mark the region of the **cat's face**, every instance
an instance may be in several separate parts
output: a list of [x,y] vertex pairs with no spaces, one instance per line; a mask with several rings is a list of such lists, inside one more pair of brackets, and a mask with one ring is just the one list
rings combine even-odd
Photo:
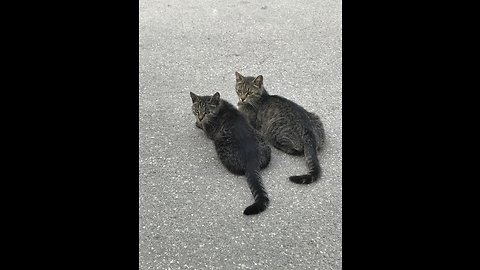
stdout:
[[261,75],[255,78],[253,77],[245,77],[235,71],[236,79],[236,87],[235,87],[237,95],[239,99],[239,104],[246,103],[250,103],[261,97],[263,90],[262,91],[263,81],[263,76]]
[[196,123],[198,127],[201,127],[203,123],[205,123],[209,121],[211,117],[215,115],[218,111],[220,100],[220,95],[217,91],[213,96],[199,96],[191,92],[190,91],[190,95],[192,99],[193,104],[192,105],[192,111],[196,118]]

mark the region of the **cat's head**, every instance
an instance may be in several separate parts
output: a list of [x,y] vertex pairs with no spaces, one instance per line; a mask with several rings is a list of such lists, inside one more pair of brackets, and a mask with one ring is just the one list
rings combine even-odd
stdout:
[[207,122],[214,116],[218,113],[220,102],[220,95],[217,91],[213,96],[199,96],[191,92],[190,91],[190,95],[193,103],[192,107],[192,111],[196,118],[196,122],[200,125]]
[[244,77],[239,73],[235,71],[236,81],[236,85],[235,87],[237,95],[239,99],[239,104],[244,103],[249,103],[253,102],[261,97],[265,92],[263,85],[263,76],[261,75],[254,77]]

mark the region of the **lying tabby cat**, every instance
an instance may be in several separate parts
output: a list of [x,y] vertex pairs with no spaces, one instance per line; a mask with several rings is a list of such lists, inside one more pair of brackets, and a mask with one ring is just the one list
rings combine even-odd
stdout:
[[268,207],[269,201],[267,194],[263,186],[259,171],[264,168],[269,164],[271,156],[271,150],[268,145],[248,123],[241,113],[231,104],[221,98],[218,92],[211,96],[198,96],[190,91],[193,104],[192,107],[193,113],[196,117],[196,126],[200,128],[206,133],[207,137],[214,141],[217,154],[224,166],[231,172],[238,175],[246,175],[247,181],[256,202],[248,207],[243,211],[245,215],[257,214],[263,211]]
[[321,168],[317,157],[317,153],[321,148],[324,142],[325,138],[323,125],[318,116],[312,113],[308,112],[301,106],[283,97],[276,95],[269,95],[263,85],[263,76],[253,77],[245,77],[235,71],[236,79],[236,91],[239,98],[238,107],[241,112],[246,116],[251,125],[259,131],[261,135],[275,147],[289,154],[296,155],[304,155],[309,170],[309,174],[288,177],[291,181],[301,184],[308,184],[317,180],[321,174]]

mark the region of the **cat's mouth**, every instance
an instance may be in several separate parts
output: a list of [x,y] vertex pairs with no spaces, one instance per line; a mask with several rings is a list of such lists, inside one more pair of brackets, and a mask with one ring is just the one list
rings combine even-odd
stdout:
[[207,115],[203,115],[205,116],[197,116],[197,121],[200,125],[201,124],[207,121],[206,118],[207,120]]
[[251,104],[252,100],[251,98],[245,98],[244,100],[240,99],[239,98],[239,103],[244,104]]

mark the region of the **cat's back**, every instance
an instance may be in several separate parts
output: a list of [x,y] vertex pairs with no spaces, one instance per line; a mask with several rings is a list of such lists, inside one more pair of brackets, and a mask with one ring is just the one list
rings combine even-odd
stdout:
[[222,99],[222,104],[223,108],[220,116],[222,119],[222,126],[224,131],[228,131],[228,135],[238,138],[240,140],[245,140],[250,138],[248,137],[253,137],[253,128],[249,124],[246,119],[241,112],[228,102]]
[[226,101],[223,101],[221,113],[219,116],[221,118],[219,130],[213,138],[219,152],[226,152],[230,153],[232,152],[241,153],[242,157],[251,153],[256,153],[258,145],[257,139],[253,129],[241,112],[232,105]]
[[233,129],[237,129],[241,127],[246,121],[240,111],[227,101],[223,100],[221,100],[221,104],[222,108],[218,116],[222,119],[221,120],[222,125],[226,127],[227,126]]
[[308,113],[303,107],[296,103],[284,97],[277,95],[270,95],[263,99],[262,109],[271,117],[276,116],[286,116],[290,115],[298,119],[308,118]]

